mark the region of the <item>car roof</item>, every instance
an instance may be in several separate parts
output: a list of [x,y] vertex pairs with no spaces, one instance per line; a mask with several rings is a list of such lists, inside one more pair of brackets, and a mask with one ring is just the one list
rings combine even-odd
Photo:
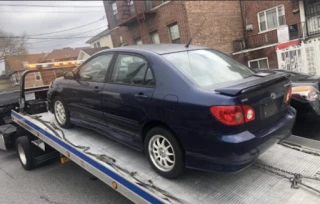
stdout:
[[185,51],[190,50],[209,49],[211,49],[207,47],[197,46],[190,45],[187,49],[184,44],[145,44],[143,45],[134,45],[130,46],[120,47],[104,50],[105,51],[147,51],[156,53],[162,55],[160,54],[165,54],[169,53]]

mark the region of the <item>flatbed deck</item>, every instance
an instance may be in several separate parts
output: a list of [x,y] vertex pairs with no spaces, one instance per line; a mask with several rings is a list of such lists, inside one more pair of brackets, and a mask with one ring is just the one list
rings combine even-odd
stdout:
[[[237,174],[222,174],[192,170],[186,170],[185,174],[177,179],[171,180],[166,179],[160,176],[153,171],[143,154],[113,140],[94,131],[82,128],[77,126],[71,129],[62,129],[66,137],[71,143],[88,148],[78,148],[63,139],[61,132],[58,137],[49,129],[39,121],[30,116],[19,114],[13,110],[12,115],[14,121],[38,137],[43,141],[71,159],[73,161],[136,203],[238,203],[254,204],[259,203],[286,203],[290,204],[299,203],[317,204],[320,203],[320,194],[302,186],[298,189],[291,188],[291,184],[288,179],[283,178],[252,166]],[[302,174],[306,176],[316,176],[320,171],[320,156],[308,154],[285,147],[281,145],[276,145],[262,155],[258,161],[260,163],[274,166],[288,171]],[[317,189],[320,189],[320,181],[304,179],[303,182]],[[45,121],[55,121],[54,116],[50,113],[37,114]],[[106,155],[109,157],[103,157],[108,163],[101,161],[102,155]],[[110,162],[110,158],[115,159],[115,163]],[[100,156],[93,156],[87,152]]]

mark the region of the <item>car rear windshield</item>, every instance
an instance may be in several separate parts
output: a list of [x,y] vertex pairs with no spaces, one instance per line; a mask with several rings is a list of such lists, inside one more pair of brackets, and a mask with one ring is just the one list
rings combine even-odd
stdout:
[[230,57],[218,51],[212,50],[195,50],[191,51],[188,51],[166,54],[162,56],[174,65],[177,69],[191,81],[196,85],[205,87],[227,82],[239,80],[249,77],[255,73],[244,65],[243,65]]

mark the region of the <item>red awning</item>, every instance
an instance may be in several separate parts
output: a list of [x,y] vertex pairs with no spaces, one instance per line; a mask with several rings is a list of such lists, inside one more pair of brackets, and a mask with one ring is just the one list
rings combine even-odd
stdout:
[[279,44],[275,46],[276,51],[277,50],[280,49],[284,49],[291,46],[299,45],[301,44],[300,40],[294,40],[296,41],[292,41],[284,43]]

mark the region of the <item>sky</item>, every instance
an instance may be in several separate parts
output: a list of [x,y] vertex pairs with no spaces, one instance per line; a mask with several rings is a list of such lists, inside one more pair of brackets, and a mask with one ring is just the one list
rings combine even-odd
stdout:
[[[18,35],[25,33],[31,38],[67,38],[78,37],[71,39],[29,39],[27,44],[29,53],[51,52],[54,49],[68,47],[77,47],[90,46],[85,43],[89,38],[99,33],[107,28],[107,21],[105,17],[105,13],[102,1],[0,1],[0,28],[8,32]],[[91,24],[77,29],[72,29],[73,28],[81,26],[86,24]],[[57,31],[67,30],[71,29],[70,31],[58,32]],[[43,5],[47,7],[33,6],[35,5]],[[58,33],[47,34],[45,33],[56,32]],[[14,5],[24,5],[22,6],[12,6]],[[83,36],[88,38],[78,38]],[[1,68],[1,61],[0,63],[0,70]],[[48,7],[49,6],[56,6],[54,7]],[[83,6],[80,9],[79,6]]]

